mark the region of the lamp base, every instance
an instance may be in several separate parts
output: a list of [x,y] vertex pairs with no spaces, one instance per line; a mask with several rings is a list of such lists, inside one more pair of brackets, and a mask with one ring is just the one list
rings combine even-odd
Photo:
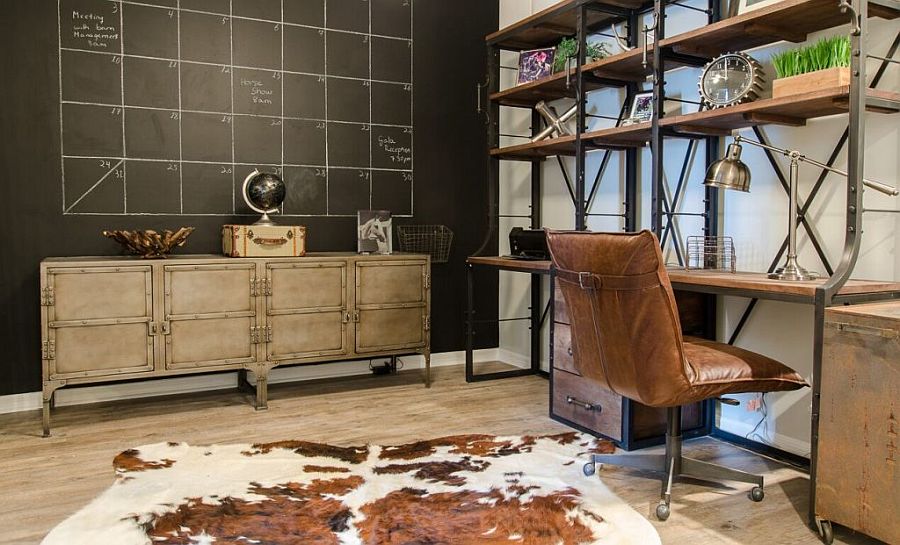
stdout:
[[817,273],[809,271],[801,267],[797,266],[792,268],[784,267],[780,268],[766,276],[771,279],[786,281],[803,281],[814,280],[818,278]]

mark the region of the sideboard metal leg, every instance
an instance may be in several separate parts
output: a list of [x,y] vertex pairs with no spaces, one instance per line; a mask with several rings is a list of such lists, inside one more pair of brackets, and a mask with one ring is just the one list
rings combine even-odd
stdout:
[[266,410],[268,406],[267,382],[268,376],[267,372],[263,371],[257,374],[256,387],[256,394],[257,398],[255,410]]
[[50,399],[45,398],[43,402],[42,427],[43,425],[43,437],[50,437],[50,416],[51,404]]
[[426,373],[425,382],[426,388],[431,388],[431,353],[429,349],[424,352],[425,364],[425,375]]

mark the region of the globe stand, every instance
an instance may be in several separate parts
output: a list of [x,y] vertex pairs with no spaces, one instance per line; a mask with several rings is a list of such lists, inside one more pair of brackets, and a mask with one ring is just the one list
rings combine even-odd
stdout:
[[260,219],[253,223],[253,225],[260,226],[273,226],[277,225],[270,217],[266,211],[263,211]]

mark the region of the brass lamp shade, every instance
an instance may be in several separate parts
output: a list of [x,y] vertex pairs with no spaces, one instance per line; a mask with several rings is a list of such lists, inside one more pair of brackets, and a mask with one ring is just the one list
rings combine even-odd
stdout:
[[707,186],[737,190],[744,192],[749,192],[751,177],[750,171],[747,165],[740,160],[742,148],[739,143],[732,143],[728,146],[726,157],[711,164],[707,171],[704,183]]

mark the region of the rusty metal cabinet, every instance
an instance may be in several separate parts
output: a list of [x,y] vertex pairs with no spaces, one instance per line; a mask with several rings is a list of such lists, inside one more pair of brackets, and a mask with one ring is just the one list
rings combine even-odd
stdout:
[[329,253],[296,258],[265,258],[235,259],[218,256],[174,256],[165,260],[149,261],[132,258],[50,258],[41,263],[43,422],[45,436],[49,434],[50,407],[56,390],[65,386],[216,371],[240,371],[242,381],[248,371],[256,376],[256,408],[267,406],[268,373],[273,367],[419,353],[425,356],[425,382],[430,386],[430,261],[428,255],[398,254],[388,256]]
[[830,308],[826,310],[823,355],[815,503],[816,520],[827,539],[832,535],[831,521],[889,543],[900,543],[900,301]]

